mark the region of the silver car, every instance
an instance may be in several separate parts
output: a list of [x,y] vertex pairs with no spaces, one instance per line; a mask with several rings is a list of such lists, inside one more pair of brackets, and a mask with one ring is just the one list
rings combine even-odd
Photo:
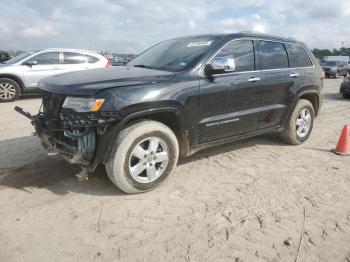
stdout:
[[109,60],[103,56],[95,52],[89,51],[70,49],[46,49],[38,52],[26,52],[7,61],[0,65],[0,102],[9,102],[18,99],[21,93],[30,92],[36,92],[38,83],[42,78],[68,72],[96,68],[107,67],[111,66]]

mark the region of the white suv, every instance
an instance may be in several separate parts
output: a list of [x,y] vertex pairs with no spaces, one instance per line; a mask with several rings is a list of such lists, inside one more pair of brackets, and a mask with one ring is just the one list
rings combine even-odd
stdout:
[[37,87],[39,80],[46,77],[73,71],[84,70],[94,68],[111,67],[109,60],[103,56],[95,52],[89,51],[70,49],[46,49],[38,52],[26,52],[7,61],[0,65],[0,102],[9,102],[18,99],[21,93],[37,91]]

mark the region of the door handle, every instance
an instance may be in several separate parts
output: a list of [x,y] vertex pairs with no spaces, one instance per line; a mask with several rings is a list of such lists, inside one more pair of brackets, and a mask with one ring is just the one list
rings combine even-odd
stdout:
[[248,81],[249,82],[254,82],[259,81],[262,79],[258,77],[251,77],[253,78],[249,78]]
[[297,73],[292,73],[291,72],[290,77],[298,77],[300,75]]

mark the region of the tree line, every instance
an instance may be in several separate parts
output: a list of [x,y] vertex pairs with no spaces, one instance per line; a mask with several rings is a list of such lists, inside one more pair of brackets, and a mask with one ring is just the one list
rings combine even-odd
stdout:
[[350,56],[350,48],[347,48],[343,47],[339,49],[328,50],[330,49],[318,49],[316,48],[312,50],[312,51],[316,58],[320,59],[321,60],[325,58],[323,57],[330,56]]
[[[350,56],[350,48],[347,48],[343,47],[339,49],[331,49],[333,50],[325,49],[320,49],[316,48],[312,49],[312,51],[316,58],[322,60],[327,56]],[[137,55],[131,54],[118,54],[112,53],[112,56],[126,57],[130,59],[134,58]],[[16,56],[24,52],[20,50],[11,50],[8,52],[11,57],[12,57]],[[102,53],[109,54],[109,52],[105,51],[103,52],[99,52]]]

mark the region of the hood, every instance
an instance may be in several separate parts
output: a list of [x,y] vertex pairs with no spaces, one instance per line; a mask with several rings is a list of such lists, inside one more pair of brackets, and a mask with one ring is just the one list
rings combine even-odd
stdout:
[[327,66],[323,65],[325,66],[320,66],[324,69],[328,69],[337,68],[339,67],[335,65],[336,66]]
[[164,71],[144,68],[125,66],[119,66],[121,67],[101,68],[72,72],[45,78],[39,82],[39,89],[49,92],[59,94],[72,95],[91,96],[104,89],[113,88],[123,86],[147,84],[164,82],[174,78],[175,74],[171,72]]

